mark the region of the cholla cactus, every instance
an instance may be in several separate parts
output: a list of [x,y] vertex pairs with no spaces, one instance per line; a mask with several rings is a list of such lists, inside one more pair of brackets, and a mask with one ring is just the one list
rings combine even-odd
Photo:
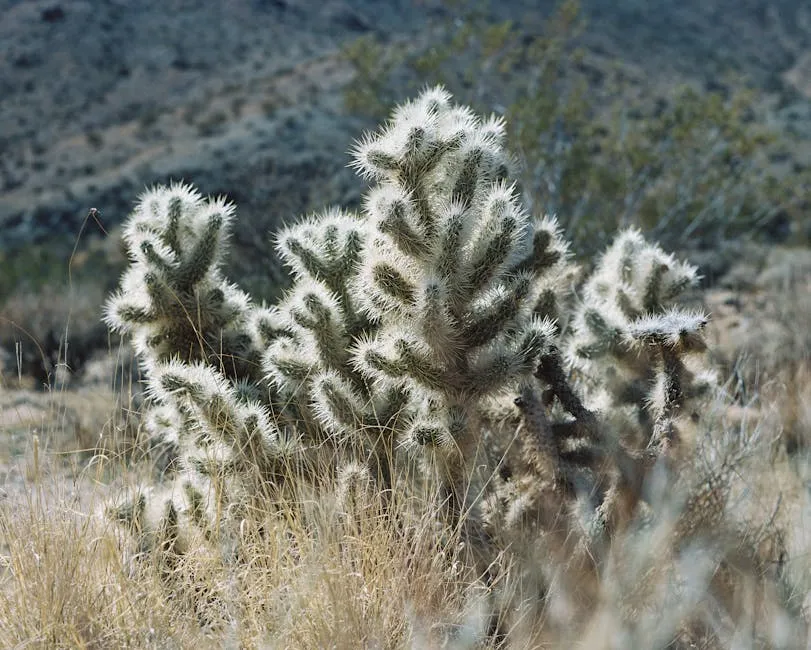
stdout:
[[674,300],[697,282],[696,269],[646,242],[638,231],[632,230],[621,234],[603,256],[593,274],[583,288],[583,300],[574,317],[573,334],[567,348],[568,362],[579,378],[588,408],[607,413],[619,421],[623,418],[644,426],[632,426],[641,436],[632,443],[639,446],[666,444],[675,435],[674,418],[688,413],[689,400],[705,393],[714,383],[714,377],[699,360],[695,364],[690,358],[706,349],[701,333],[708,319],[703,314],[674,307]]
[[336,443],[365,448],[382,487],[387,491],[391,486],[391,463],[398,419],[403,416],[408,395],[399,387],[377,390],[359,373],[352,362],[351,347],[353,341],[374,329],[375,325],[360,311],[358,295],[353,294],[351,282],[357,273],[367,229],[358,216],[337,210],[332,210],[284,230],[278,237],[278,250],[296,278],[295,284],[279,307],[281,332],[264,354],[263,365],[267,378],[288,407],[295,406],[300,426],[306,428],[311,438],[322,432]]
[[188,185],[175,185],[149,190],[142,198],[125,226],[125,242],[131,262],[118,293],[108,301],[105,318],[112,330],[130,334],[147,379],[151,408],[144,419],[153,444],[168,452],[167,464],[174,472],[179,489],[166,491],[136,491],[129,501],[113,508],[115,516],[137,528],[141,540],[173,549],[184,547],[163,537],[190,537],[194,529],[205,530],[207,539],[220,526],[201,513],[224,512],[220,505],[238,501],[233,495],[252,491],[251,481],[273,481],[295,453],[289,441],[282,439],[270,405],[272,394],[262,383],[261,354],[276,334],[278,315],[275,310],[253,305],[248,296],[226,281],[219,270],[226,250],[227,230],[235,208],[221,199],[204,199]]
[[[575,268],[553,218],[528,216],[522,209],[508,176],[511,161],[503,147],[503,124],[498,118],[481,121],[466,108],[451,105],[450,96],[438,87],[397,109],[388,125],[355,145],[355,167],[375,184],[367,194],[361,215],[332,209],[285,230],[278,237],[278,251],[291,269],[296,282],[279,307],[256,307],[219,272],[233,208],[222,200],[203,199],[187,186],[160,188],[145,194],[126,226],[124,235],[133,264],[122,280],[122,290],[110,300],[106,318],[113,329],[131,333],[146,370],[155,406],[149,428],[177,450],[183,471],[194,470],[208,480],[215,475],[243,476],[249,470],[272,481],[283,449],[299,436],[319,444],[362,446],[376,462],[377,477],[391,487],[391,463],[399,441],[434,463],[455,512],[461,512],[471,463],[482,451],[481,403],[519,388],[530,391],[545,388],[544,406],[567,415],[549,415],[550,450],[567,437],[598,437],[596,414],[607,394],[615,407],[629,391],[628,385],[649,382],[658,362],[662,378],[652,400],[653,409],[640,397],[636,406],[652,411],[659,431],[671,429],[694,376],[680,359],[704,321],[700,317],[686,318],[696,331],[674,348],[663,329],[680,326],[674,313],[663,317],[664,305],[694,279],[694,271],[646,243],[637,232],[625,233],[605,256],[585,290],[584,306],[574,318],[570,363],[583,377],[584,399],[569,380],[562,356],[561,322]],[[599,364],[610,357],[628,367],[623,376],[604,380],[612,372]],[[280,431],[280,416],[297,423],[297,434]],[[534,373],[542,382],[537,389],[530,388]]]
[[[650,244],[635,230],[619,234],[579,293],[581,303],[571,308],[575,270],[554,219],[525,214],[508,178],[511,162],[503,147],[503,125],[499,119],[481,120],[436,87],[396,110],[387,126],[356,143],[353,164],[372,184],[359,214],[333,208],[281,231],[277,250],[294,275],[293,287],[276,307],[256,306],[218,271],[233,208],[220,200],[205,200],[185,185],[156,189],[145,195],[127,225],[125,237],[132,264],[108,307],[107,322],[117,331],[131,333],[146,372],[152,404],[147,427],[176,453],[169,490],[144,490],[112,512],[138,532],[143,548],[156,548],[169,559],[196,544],[223,545],[252,504],[267,508],[264,491],[302,474],[302,459],[313,449],[326,450],[339,477],[344,522],[365,510],[356,503],[370,493],[423,487],[434,477],[453,517],[475,547],[520,554],[517,531],[527,536],[526,558],[550,557],[561,566],[595,566],[611,552],[609,542],[646,518],[664,530],[667,521],[651,491],[683,470],[687,518],[701,500],[711,499],[722,517],[731,462],[719,456],[707,480],[690,467],[697,400],[712,388],[714,379],[703,364],[705,314],[678,308],[674,300],[696,283],[696,270]],[[397,483],[401,448],[414,452],[426,471],[413,484]],[[485,520],[468,527],[476,508],[470,495],[485,495]],[[696,517],[673,526],[685,537],[704,524]],[[488,573],[494,554],[476,568]]]
[[112,331],[131,334],[139,358],[148,370],[150,364],[177,358],[186,362],[203,361],[234,377],[255,377],[258,366],[257,352],[249,333],[251,306],[248,296],[226,281],[219,270],[226,248],[228,228],[235,209],[223,199],[203,199],[197,191],[186,185],[154,188],[145,193],[126,224],[124,239],[131,264],[121,281],[121,290],[108,301],[105,319]]
[[386,442],[378,451],[389,457],[399,429],[406,426],[405,441],[439,460],[452,493],[458,497],[465,474],[464,458],[476,452],[475,408],[484,397],[505,390],[531,374],[556,333],[554,320],[571,275],[567,249],[552,218],[532,219],[522,211],[512,187],[505,180],[510,161],[501,144],[503,127],[498,119],[481,122],[466,109],[452,106],[446,92],[434,88],[396,111],[389,126],[357,143],[354,164],[366,176],[378,182],[367,195],[361,217],[334,210],[286,230],[279,237],[279,251],[296,276],[296,284],[279,308],[286,320],[285,333],[270,346],[264,358],[265,371],[279,392],[333,436],[360,432]]
[[654,470],[667,473],[669,481],[679,472],[684,473],[683,488],[691,484],[683,461],[692,456],[694,437],[683,435],[695,428],[698,401],[714,384],[714,375],[706,370],[702,353],[706,348],[701,333],[708,319],[703,314],[674,307],[674,300],[697,280],[695,269],[645,241],[638,231],[625,231],[608,250],[582,288],[581,299],[570,319],[571,329],[557,337],[537,362],[537,384],[522,383],[516,399],[520,420],[507,418],[508,426],[517,428],[521,454],[509,458],[507,473],[514,475],[498,506],[488,505],[493,529],[513,527],[534,520],[549,527],[550,514],[569,513],[571,529],[565,529],[566,554],[572,557],[571,543],[581,540],[584,554],[594,558],[608,535],[628,524],[641,507],[649,509],[647,490]]
[[383,391],[402,386],[410,395],[414,413],[406,440],[438,461],[451,498],[459,500],[465,477],[465,461],[474,458],[479,441],[476,408],[482,399],[510,388],[532,374],[541,356],[549,352],[557,332],[553,317],[569,276],[568,253],[552,218],[531,218],[521,207],[513,187],[506,179],[511,161],[502,147],[503,125],[500,119],[480,120],[467,109],[451,105],[449,95],[441,89],[429,89],[416,100],[397,109],[387,127],[357,143],[354,164],[363,175],[378,182],[366,196],[364,211],[369,228],[353,287],[365,315],[378,327],[353,343],[354,365]]

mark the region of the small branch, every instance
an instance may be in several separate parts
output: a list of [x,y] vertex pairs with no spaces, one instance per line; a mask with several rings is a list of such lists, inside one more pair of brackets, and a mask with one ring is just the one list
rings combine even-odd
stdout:
[[554,347],[550,353],[541,357],[535,376],[548,384],[550,392],[559,400],[564,409],[574,417],[576,421],[575,427],[576,431],[592,439],[599,439],[596,419],[593,413],[585,407],[580,399],[569,384],[561,363],[558,350]]

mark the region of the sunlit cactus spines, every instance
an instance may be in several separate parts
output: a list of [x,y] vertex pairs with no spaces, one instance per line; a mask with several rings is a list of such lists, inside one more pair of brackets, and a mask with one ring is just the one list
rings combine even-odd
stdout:
[[[254,306],[248,296],[226,280],[219,269],[227,252],[227,234],[235,208],[222,198],[206,199],[188,185],[177,185],[158,187],[145,193],[126,223],[124,240],[131,263],[122,280],[120,291],[108,301],[105,318],[113,330],[130,335],[146,377],[150,408],[144,419],[153,455],[167,475],[199,474],[199,481],[210,482],[213,475],[226,473],[238,482],[247,477],[275,477],[273,470],[284,462],[274,445],[277,438],[276,424],[270,409],[271,387],[262,385],[261,353],[280,331],[277,309]],[[147,503],[147,512],[177,513],[181,526],[186,506],[181,492],[174,496],[173,504]],[[220,480],[211,484],[219,491]],[[150,499],[164,500],[153,493]]]
[[378,183],[367,195],[363,210],[373,228],[367,241],[355,284],[368,314],[380,322],[380,329],[356,348],[356,365],[372,378],[409,379],[415,389],[439,390],[458,399],[499,389],[528,371],[551,335],[551,324],[535,317],[534,309],[541,295],[541,272],[566,263],[568,252],[552,219],[534,220],[523,212],[514,188],[504,180],[511,159],[502,147],[503,127],[499,119],[482,121],[467,109],[453,106],[447,93],[435,87],[393,113],[392,119],[381,131],[366,136],[355,148],[355,167]]
[[252,306],[248,296],[224,279],[219,269],[227,250],[228,230],[236,208],[222,198],[204,198],[188,185],[176,184],[168,187],[157,187],[144,194],[125,225],[124,240],[131,265],[122,279],[121,288],[108,302],[105,313],[106,322],[114,331],[130,334],[142,363],[148,368],[149,364],[176,358],[191,362],[200,360],[219,365],[230,376],[252,376],[258,368],[258,355],[246,327]]
[[301,418],[302,426],[314,425],[322,429],[326,435],[363,437],[369,428],[389,427],[404,405],[405,399],[403,392],[391,389],[373,390],[371,383],[364,379],[351,362],[351,323],[358,315],[350,311],[350,318],[323,284],[309,280],[302,280],[291,292],[280,308],[287,318],[287,330],[267,348],[263,363],[267,379],[276,389],[281,400],[294,407]]
[[655,367],[656,375],[655,385],[648,395],[648,407],[654,418],[654,439],[665,443],[675,435],[675,421],[689,401],[706,395],[716,383],[715,374],[703,364],[691,363],[693,357],[708,349],[702,333],[709,319],[700,312],[672,309],[664,313],[653,316],[645,316],[634,321],[629,328],[627,334],[633,347],[643,347],[653,351],[658,356]]
[[614,537],[644,512],[655,522],[666,519],[655,496],[659,473],[668,479],[687,467],[701,399],[712,392],[715,380],[705,361],[707,315],[678,306],[676,301],[697,282],[696,269],[661,250],[634,230],[621,232],[587,277],[575,263],[555,217],[529,214],[510,178],[514,163],[504,147],[504,123],[499,117],[482,119],[437,87],[396,109],[382,129],[364,136],[353,148],[353,166],[370,185],[357,212],[332,207],[287,226],[276,235],[276,251],[292,276],[292,285],[275,305],[255,304],[220,272],[234,209],[220,199],[205,199],[187,186],[160,187],[144,196],[126,228],[131,265],[106,312],[110,327],[132,336],[147,377],[149,410],[144,421],[156,447],[169,450],[164,475],[169,487],[139,491],[109,513],[137,533],[141,548],[184,554],[193,544],[232,545],[241,524],[290,496],[329,494],[338,501],[340,528],[355,534],[363,513],[397,520],[391,504],[430,501],[440,535],[457,534],[481,576],[513,552],[512,542],[525,535],[527,556],[536,559],[553,547],[559,561],[601,569]]
[[377,327],[356,341],[353,352],[355,368],[379,387],[403,386],[410,394],[411,418],[402,438],[405,445],[437,465],[454,509],[462,510],[469,464],[480,451],[477,405],[492,395],[512,389],[520,380],[532,376],[542,356],[553,351],[559,318],[574,275],[568,251],[553,217],[533,218],[522,208],[516,188],[507,180],[513,162],[503,146],[504,126],[500,118],[481,119],[466,108],[454,106],[445,90],[434,88],[396,110],[382,130],[365,136],[354,148],[355,168],[376,183],[367,194],[362,208],[369,230],[353,286],[363,311]]
[[348,300],[346,293],[350,277],[354,274],[366,233],[365,226],[358,216],[349,212],[334,208],[321,214],[313,215],[295,224],[284,229],[276,236],[277,248],[280,256],[297,280],[310,280],[323,282],[329,291],[337,295],[342,302]]
[[590,439],[599,458],[610,459],[611,471],[604,480],[595,515],[610,527],[629,517],[646,498],[643,494],[655,468],[676,477],[685,468],[678,464],[693,453],[694,435],[700,420],[698,401],[711,393],[716,377],[707,367],[704,331],[708,318],[701,312],[678,307],[674,301],[698,280],[695,268],[663,252],[658,246],[646,242],[638,231],[622,232],[603,256],[582,289],[580,304],[576,306],[571,321],[572,331],[566,342],[566,367],[555,368],[555,356],[539,365],[538,376],[552,386],[559,382],[570,394],[559,401],[574,419],[566,428]]
[[697,282],[698,278],[695,268],[662,251],[658,246],[648,243],[638,231],[630,230],[620,234],[600,259],[596,268],[583,288],[583,304],[577,315],[576,327],[578,334],[572,341],[571,358],[574,365],[615,353],[621,348],[621,338],[628,323],[638,318],[660,314],[671,306],[674,299]]
[[[256,492],[257,486],[282,484],[287,472],[299,465],[303,452],[293,441],[284,440],[267,406],[252,398],[254,393],[232,383],[215,368],[202,363],[187,364],[174,359],[173,362],[155,364],[150,382],[150,391],[155,404],[149,414],[152,436],[163,436],[156,444],[171,444],[176,454],[171,470],[173,489],[136,493],[134,503],[147,498],[146,511],[158,515],[171,511],[176,520],[173,526],[182,532],[184,525],[200,529],[210,538],[213,530],[219,530],[219,520],[245,496]],[[136,506],[124,503],[118,510],[126,512]],[[159,521],[148,524],[151,530],[161,530]],[[148,542],[155,536],[142,538]]]
[[108,516],[129,530],[136,541],[136,552],[140,554],[156,552],[158,562],[164,565],[162,569],[171,569],[171,563],[193,546],[195,537],[204,538],[204,531],[185,519],[181,513],[183,508],[178,482],[173,482],[170,487],[157,489],[147,486],[135,487],[125,498],[108,506],[107,511]]
[[259,402],[241,395],[226,378],[210,367],[199,363],[190,365],[175,361],[160,368],[152,384],[161,404],[175,404],[178,411],[186,414],[187,435],[191,434],[197,446],[222,446],[224,455],[219,471],[245,471],[249,468],[269,468],[280,454],[276,445],[279,435],[278,429],[267,408]]
[[352,362],[352,343],[378,327],[361,308],[352,283],[360,265],[360,257],[369,228],[357,215],[333,209],[282,230],[277,239],[279,253],[296,278],[294,284],[280,304],[274,321],[280,329],[263,354],[263,368],[266,380],[276,391],[287,413],[292,415],[312,443],[365,449],[370,464],[375,466],[375,474],[385,488],[389,486],[398,419],[405,415],[407,396],[403,390],[391,386],[378,391],[358,370]]
[[573,318],[573,333],[567,347],[567,356],[570,366],[578,372],[589,394],[587,398],[604,401],[605,390],[612,395],[614,405],[631,404],[641,407],[647,397],[648,387],[657,366],[661,364],[662,355],[678,357],[705,349],[701,332],[707,319],[703,314],[674,310],[674,300],[698,281],[695,268],[662,251],[658,246],[647,243],[638,231],[630,230],[620,234],[602,257],[582,291],[582,301]]

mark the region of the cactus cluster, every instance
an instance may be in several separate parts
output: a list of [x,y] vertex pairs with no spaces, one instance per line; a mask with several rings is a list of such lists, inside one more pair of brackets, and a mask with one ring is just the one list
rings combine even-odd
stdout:
[[[570,311],[567,329],[550,352],[542,356],[534,374],[538,382],[522,385],[515,399],[518,417],[506,418],[507,426],[517,431],[521,443],[514,457],[505,461],[511,480],[501,487],[489,509],[492,528],[512,530],[532,519],[550,528],[563,511],[570,516],[572,528],[565,528],[567,544],[573,543],[591,557],[600,552],[602,544],[642,512],[648,513],[656,495],[649,494],[654,472],[666,473],[669,480],[684,471],[684,490],[689,491],[697,477],[685,471],[697,443],[701,400],[711,394],[717,382],[706,361],[703,331],[708,317],[698,311],[677,307],[674,300],[697,283],[696,269],[647,242],[637,230],[621,232],[578,291],[579,295]],[[702,480],[724,468],[706,468]]]
[[[396,109],[387,125],[359,140],[353,151],[355,169],[371,183],[359,213],[333,208],[284,229],[277,237],[277,249],[295,282],[278,306],[256,305],[219,272],[234,208],[221,199],[204,199],[187,186],[162,187],[146,192],[127,224],[125,239],[132,263],[107,308],[107,322],[114,331],[131,334],[152,396],[147,426],[157,440],[170,443],[175,459],[169,493],[141,491],[111,512],[138,531],[143,544],[182,551],[179,539],[199,539],[217,545],[226,527],[291,478],[317,480],[323,468],[308,453],[326,449],[331,472],[364,476],[364,490],[409,490],[408,480],[435,481],[454,520],[481,517],[480,525],[467,532],[497,546],[500,532],[528,524],[555,529],[562,512],[577,525],[563,529],[566,549],[573,543],[593,560],[611,534],[657,504],[646,491],[654,471],[679,472],[694,443],[699,400],[716,384],[703,359],[705,314],[677,307],[674,301],[697,281],[696,270],[649,243],[636,231],[621,232],[582,285],[554,217],[527,215],[509,178],[513,162],[503,146],[503,124],[499,118],[481,119],[465,107],[455,106],[444,89],[434,88]],[[469,489],[476,471],[488,479]]]
[[281,435],[278,418],[273,416],[272,394],[262,386],[261,354],[273,332],[273,310],[253,305],[249,297],[224,279],[220,269],[234,207],[221,199],[205,199],[189,186],[179,184],[147,191],[126,224],[124,239],[130,262],[119,291],[108,300],[105,319],[112,330],[130,335],[147,381],[147,392],[151,406],[143,418],[153,445],[164,452],[173,473],[169,485],[138,489],[125,503],[114,509],[116,518],[132,526],[145,546],[178,549],[179,540],[198,537],[213,538],[223,518],[252,491],[255,478],[277,479],[279,468],[289,462],[293,452]]
[[464,490],[467,463],[476,455],[480,443],[477,407],[483,399],[514,387],[521,380],[531,376],[541,357],[551,348],[557,330],[552,316],[567,285],[559,280],[569,273],[568,252],[553,219],[534,218],[523,211],[514,188],[507,180],[511,160],[502,147],[503,125],[497,118],[481,121],[467,109],[453,106],[446,92],[436,88],[398,109],[387,127],[363,139],[355,148],[355,167],[375,184],[365,198],[364,217],[369,229],[352,291],[361,298],[360,309],[377,326],[352,344],[353,365],[380,390],[401,389],[409,395],[409,417],[402,441],[436,466],[450,498],[457,501]]
[[715,378],[699,355],[707,349],[701,334],[708,318],[700,312],[674,306],[674,300],[698,282],[696,269],[647,242],[637,230],[621,233],[603,256],[582,291],[582,306],[577,310],[567,351],[568,364],[579,373],[587,402],[604,411],[630,409],[638,422],[648,421],[642,443],[667,444],[676,434],[676,420],[689,413],[689,401],[706,393],[715,382]]

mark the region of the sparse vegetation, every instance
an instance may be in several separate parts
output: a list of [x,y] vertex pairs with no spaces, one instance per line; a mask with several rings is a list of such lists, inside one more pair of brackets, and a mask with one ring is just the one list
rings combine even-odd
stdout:
[[0,265],[4,266],[0,279],[0,354],[12,360],[15,371],[35,380],[40,388],[58,382],[53,372],[59,363],[75,372],[80,372],[86,359],[107,347],[109,336],[104,327],[99,325],[99,314],[104,295],[114,287],[114,277],[121,271],[124,261],[113,236],[105,241],[92,240],[79,251],[79,241],[47,240],[7,254],[0,252]]
[[[127,269],[105,309],[106,324],[125,341],[106,362],[88,354],[105,335],[92,309],[118,261],[101,248],[71,256],[67,282],[45,264],[20,253],[0,281],[0,400],[0,647],[271,648],[805,648],[811,641],[811,338],[798,324],[811,320],[811,258],[806,251],[748,245],[720,288],[701,292],[696,268],[659,245],[701,245],[798,220],[807,178],[771,174],[784,144],[759,125],[751,88],[705,94],[687,86],[658,101],[619,101],[635,93],[626,73],[577,50],[578,5],[568,0],[540,36],[534,25],[490,21],[485,5],[405,47],[363,37],[344,50],[359,76],[347,90],[347,104],[379,119],[409,78],[444,79],[464,104],[507,116],[483,118],[438,86],[399,106],[384,126],[356,141],[353,167],[370,185],[358,210],[330,207],[275,232],[277,249],[293,280],[275,305],[257,301],[225,277],[229,233],[242,227],[234,205],[179,183],[146,190],[123,229]],[[59,372],[82,367],[70,392]],[[55,247],[40,252],[63,260]]]
[[[146,376],[150,404],[143,414],[147,451],[162,459],[157,477],[138,464],[119,469],[119,496],[104,508],[112,520],[76,514],[49,524],[38,503],[28,511],[2,511],[10,558],[0,612],[35,603],[0,629],[11,643],[30,637],[55,646],[68,634],[76,646],[104,637],[114,644],[181,645],[210,641],[241,646],[525,647],[585,645],[589,647],[798,647],[808,636],[809,546],[798,517],[809,504],[775,425],[735,399],[736,385],[719,381],[705,360],[706,315],[673,302],[696,281],[695,269],[645,241],[637,230],[621,232],[582,284],[553,219],[528,216],[508,180],[503,125],[451,104],[445,91],[433,88],[397,110],[386,128],[357,142],[354,164],[372,183],[360,215],[332,209],[280,232],[278,246],[296,281],[278,306],[255,305],[219,272],[234,207],[179,185],[146,193],[125,227],[130,266],[107,310],[109,324],[131,335]],[[44,548],[74,536],[91,541],[99,560],[92,563]],[[66,571],[82,584],[71,591],[58,579]],[[89,613],[98,594],[107,594],[97,616]],[[99,459],[97,473],[117,467]],[[138,605],[146,599],[161,602],[157,609]],[[48,555],[30,568],[24,559]],[[22,529],[37,531],[27,544]]]

